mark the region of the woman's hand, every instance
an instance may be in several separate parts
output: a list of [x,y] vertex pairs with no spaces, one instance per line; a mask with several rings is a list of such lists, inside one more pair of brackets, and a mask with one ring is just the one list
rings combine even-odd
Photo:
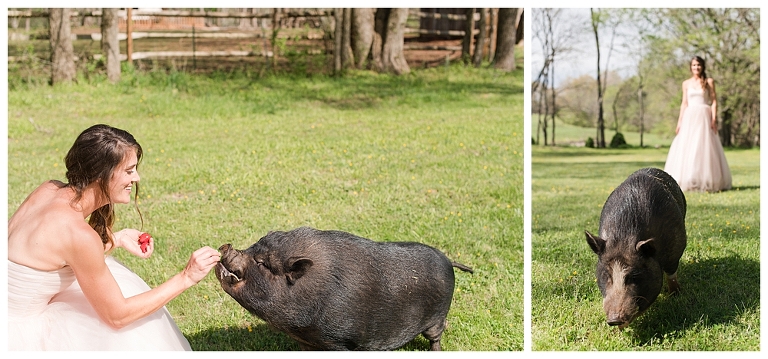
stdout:
[[124,229],[114,233],[115,245],[117,247],[121,247],[130,253],[145,259],[150,257],[154,249],[154,238],[150,238],[148,245],[146,245],[146,252],[142,251],[139,241],[139,237],[143,232],[133,229]]
[[219,261],[221,256],[219,252],[211,247],[206,246],[199,249],[192,254],[187,265],[182,273],[189,281],[189,286],[196,284],[204,278],[207,274]]

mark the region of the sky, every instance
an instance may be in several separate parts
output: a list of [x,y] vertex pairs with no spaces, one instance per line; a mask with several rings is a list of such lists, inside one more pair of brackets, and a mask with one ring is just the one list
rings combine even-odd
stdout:
[[[565,56],[555,58],[555,86],[558,86],[569,78],[576,78],[585,74],[596,78],[596,44],[592,30],[589,26],[590,12],[589,8],[578,8],[576,9],[561,9],[561,20],[557,23],[564,32],[570,32],[578,38],[574,51]],[[608,60],[609,71],[617,71],[623,78],[631,76],[635,73],[633,69],[638,58],[623,48],[628,43],[626,37],[618,33],[614,39],[614,48],[609,59],[607,57],[611,34],[607,30],[599,32],[601,45],[601,71],[605,70],[606,60]],[[543,64],[543,59],[540,42],[532,32],[531,41],[531,77],[535,80]],[[620,26],[618,32],[631,33],[629,26]],[[535,21],[533,14],[525,20]],[[535,28],[532,22],[531,29]],[[537,10],[531,8],[532,12]]]

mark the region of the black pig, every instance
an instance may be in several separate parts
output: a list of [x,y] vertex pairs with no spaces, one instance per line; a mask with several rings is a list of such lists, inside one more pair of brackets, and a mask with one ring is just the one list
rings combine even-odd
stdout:
[[447,323],[446,318],[451,304],[454,287],[453,266],[472,273],[472,268],[451,261],[435,248],[414,242],[380,243],[339,231],[324,231],[303,227],[287,232],[270,232],[246,250],[235,250],[229,243],[220,247],[222,258],[216,269],[216,275],[223,289],[247,310],[297,341],[303,350],[392,350],[404,345],[421,333],[431,342],[430,350],[441,350],[440,340]]
[[599,228],[599,237],[585,231],[587,243],[598,256],[596,275],[608,324],[622,329],[649,308],[661,291],[663,284],[663,272],[667,274],[668,290],[676,294],[680,289],[677,279],[677,269],[687,241],[685,226],[686,200],[676,181],[664,171],[654,168],[643,168],[632,174],[610,194],[602,209]]

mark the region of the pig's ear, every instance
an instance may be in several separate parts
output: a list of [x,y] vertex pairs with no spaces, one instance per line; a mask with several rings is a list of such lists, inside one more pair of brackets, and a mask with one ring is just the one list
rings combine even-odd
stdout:
[[654,238],[650,238],[650,239],[638,242],[636,245],[636,250],[641,253],[641,255],[648,257],[650,257],[654,255],[656,251],[655,244],[655,240]]
[[286,263],[286,277],[290,285],[292,285],[300,278],[306,273],[313,264],[313,262],[311,259],[302,257],[293,257],[288,259]]
[[594,253],[599,255],[604,252],[605,248],[605,241],[601,238],[594,235],[587,231],[585,231],[586,238],[587,242]]

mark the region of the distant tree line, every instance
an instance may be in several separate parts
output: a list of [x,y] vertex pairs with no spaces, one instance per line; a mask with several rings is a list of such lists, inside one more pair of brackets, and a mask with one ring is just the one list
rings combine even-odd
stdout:
[[[714,78],[717,84],[719,132],[723,146],[751,147],[760,145],[759,127],[760,105],[759,9],[623,9],[595,10],[601,14],[598,25],[603,27],[600,40],[604,47],[604,56],[614,50],[613,56],[632,56],[635,64],[632,76],[624,78],[605,60],[600,71],[602,84],[600,90],[594,74],[568,79],[556,87],[552,86],[554,65],[567,66],[568,59],[577,56],[576,47],[588,48],[591,36],[591,47],[595,50],[595,38],[590,27],[594,17],[579,23],[556,9],[534,9],[533,35],[541,46],[545,61],[532,85],[532,110],[538,123],[536,137],[540,138],[537,143],[555,145],[554,119],[558,118],[567,123],[601,130],[607,128],[617,131],[627,130],[673,136],[682,98],[681,82],[691,76],[689,68],[691,58],[695,55],[705,58],[708,76]],[[611,31],[617,29],[619,23],[633,31],[620,34],[625,40],[625,44],[611,49]],[[605,143],[595,140],[595,147],[605,147]],[[570,24],[570,28],[557,28],[557,24]],[[602,105],[604,122],[599,122]]]

